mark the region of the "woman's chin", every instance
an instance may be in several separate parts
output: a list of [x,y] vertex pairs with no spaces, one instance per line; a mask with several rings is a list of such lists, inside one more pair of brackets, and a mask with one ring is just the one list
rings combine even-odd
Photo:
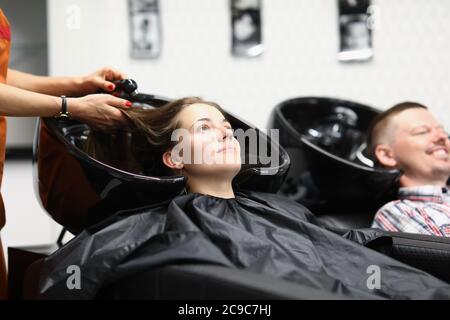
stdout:
[[232,162],[230,163],[213,163],[205,164],[207,163],[202,164],[192,165],[188,167],[185,167],[187,173],[189,172],[197,176],[210,176],[225,177],[230,176],[234,177],[240,171],[241,167],[241,162]]
[[228,162],[223,163],[216,163],[211,165],[211,167],[212,169],[218,171],[216,172],[227,171],[239,171],[241,167],[241,163],[235,162]]

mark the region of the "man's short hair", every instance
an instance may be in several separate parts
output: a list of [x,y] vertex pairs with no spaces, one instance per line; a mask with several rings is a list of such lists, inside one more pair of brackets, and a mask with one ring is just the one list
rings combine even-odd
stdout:
[[384,131],[388,128],[389,122],[392,118],[394,116],[405,110],[417,108],[428,109],[427,107],[419,103],[415,102],[403,102],[398,104],[397,104],[390,108],[377,115],[371,122],[368,129],[367,140],[367,146],[368,154],[376,164],[379,164],[375,154],[375,150],[376,146],[380,144],[380,139]]

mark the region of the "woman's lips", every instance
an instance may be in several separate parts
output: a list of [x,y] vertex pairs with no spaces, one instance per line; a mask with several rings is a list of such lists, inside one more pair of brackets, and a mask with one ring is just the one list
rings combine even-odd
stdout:
[[218,150],[218,153],[227,151],[232,150],[234,151],[235,149],[235,147],[231,145],[232,146],[226,146]]

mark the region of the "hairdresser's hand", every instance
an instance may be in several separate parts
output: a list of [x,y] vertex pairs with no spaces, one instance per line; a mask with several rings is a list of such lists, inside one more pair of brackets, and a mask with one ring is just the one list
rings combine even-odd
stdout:
[[78,98],[67,98],[68,111],[71,113],[72,118],[86,123],[95,129],[103,131],[112,131],[121,127],[127,123],[127,119],[119,109],[120,108],[125,109],[131,107],[131,102],[108,94],[93,94]]
[[78,81],[79,95],[84,95],[98,92],[99,90],[103,90],[107,92],[112,92],[115,88],[114,81],[115,81],[127,78],[125,74],[119,71],[109,67],[105,67],[93,73],[83,77],[80,77]]

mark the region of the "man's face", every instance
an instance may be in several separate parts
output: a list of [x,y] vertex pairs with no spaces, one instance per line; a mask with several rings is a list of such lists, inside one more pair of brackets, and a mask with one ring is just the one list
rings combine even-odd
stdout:
[[450,176],[450,142],[448,136],[443,127],[432,114],[428,110],[420,108],[416,108],[403,111],[392,118],[393,132],[393,138],[391,142],[393,157],[396,162],[396,167],[400,169],[407,175],[420,181],[430,181],[443,176]]

